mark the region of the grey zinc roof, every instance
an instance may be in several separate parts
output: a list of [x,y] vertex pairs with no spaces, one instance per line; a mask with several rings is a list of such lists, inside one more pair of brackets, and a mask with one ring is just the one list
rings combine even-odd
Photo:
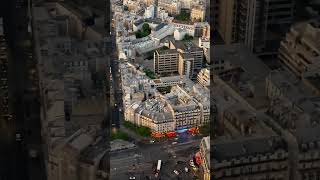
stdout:
[[242,67],[245,71],[250,73],[251,75],[259,77],[266,77],[270,71],[270,70],[259,58],[254,55],[242,44],[233,44],[231,45],[217,45],[213,48],[210,49],[213,51],[213,59],[216,60],[222,60],[227,61],[236,66]]
[[294,134],[297,139],[299,145],[300,144],[313,142],[317,142],[320,141],[320,127],[310,127],[306,128],[301,128],[297,129],[297,130]]
[[155,27],[154,31],[157,31],[161,29],[167,25],[167,23],[163,23],[159,24],[159,25]]
[[213,158],[217,161],[219,161],[235,159],[243,157],[255,156],[259,154],[264,155],[262,154],[272,153],[277,150],[280,149],[286,150],[286,145],[284,141],[278,137],[276,136],[272,136],[270,137],[258,137],[246,138],[234,140],[229,140],[231,141],[226,140],[219,142],[214,141],[213,147],[211,149],[213,153]]
[[163,54],[171,54],[178,53],[178,51],[174,49],[164,49],[160,50],[156,50],[160,55]]
[[134,23],[135,26],[138,26],[144,23],[144,21],[145,20],[141,19],[135,22]]
[[81,151],[85,149],[87,147],[93,142],[93,138],[90,136],[86,134],[82,134],[80,135],[74,139],[69,143],[71,146],[79,151]]

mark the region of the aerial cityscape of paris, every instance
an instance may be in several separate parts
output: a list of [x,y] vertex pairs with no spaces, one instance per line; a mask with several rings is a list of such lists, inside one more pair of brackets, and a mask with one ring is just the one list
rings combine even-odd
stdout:
[[17,0],[5,0],[0,7],[0,180],[198,180],[320,180],[320,0],[314,0]]

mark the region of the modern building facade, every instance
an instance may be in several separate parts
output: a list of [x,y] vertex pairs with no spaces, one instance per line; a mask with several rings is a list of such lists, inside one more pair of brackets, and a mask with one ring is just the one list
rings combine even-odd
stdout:
[[264,54],[269,53],[276,54],[279,43],[283,34],[287,30],[286,26],[290,25],[293,21],[295,4],[294,0],[279,1],[277,0],[225,0],[223,1],[214,1],[214,21],[215,27],[218,31],[226,44],[229,44],[237,42],[242,42],[251,50],[249,51],[259,54]]
[[190,54],[180,54],[179,56],[179,60],[178,71],[180,75],[184,75],[188,78],[192,78],[193,76],[193,70],[194,60],[194,56],[193,56]]
[[158,51],[158,49],[154,54],[154,72],[158,74],[165,74],[176,73],[178,72],[179,52],[175,50],[169,49],[167,50],[162,50]]

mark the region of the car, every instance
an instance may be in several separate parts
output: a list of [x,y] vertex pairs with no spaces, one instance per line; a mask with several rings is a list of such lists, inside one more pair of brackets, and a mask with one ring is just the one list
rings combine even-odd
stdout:
[[154,143],[155,141],[154,140],[150,140],[150,143]]
[[177,161],[177,164],[183,164],[185,162],[181,161]]
[[177,136],[175,139],[174,137],[174,140],[178,140]]
[[22,137],[20,133],[16,133],[16,141],[21,141],[22,139]]
[[185,172],[189,172],[189,169],[186,167],[184,168]]
[[177,142],[172,142],[172,146],[173,145],[177,144]]
[[189,164],[191,165],[189,166],[195,167],[193,160],[190,160]]
[[30,149],[29,152],[29,156],[32,158],[36,158],[38,153],[37,152],[35,149]]
[[133,176],[129,177],[130,180],[134,180],[137,179]]
[[179,175],[179,172],[176,170],[172,171],[177,175]]

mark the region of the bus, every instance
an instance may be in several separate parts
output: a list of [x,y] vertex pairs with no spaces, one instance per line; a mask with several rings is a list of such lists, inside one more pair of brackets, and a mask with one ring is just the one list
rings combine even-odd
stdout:
[[158,160],[157,166],[156,170],[155,177],[159,177],[158,176],[160,172],[161,166],[161,160]]
[[157,169],[157,171],[160,171],[161,167],[161,160],[158,160]]

